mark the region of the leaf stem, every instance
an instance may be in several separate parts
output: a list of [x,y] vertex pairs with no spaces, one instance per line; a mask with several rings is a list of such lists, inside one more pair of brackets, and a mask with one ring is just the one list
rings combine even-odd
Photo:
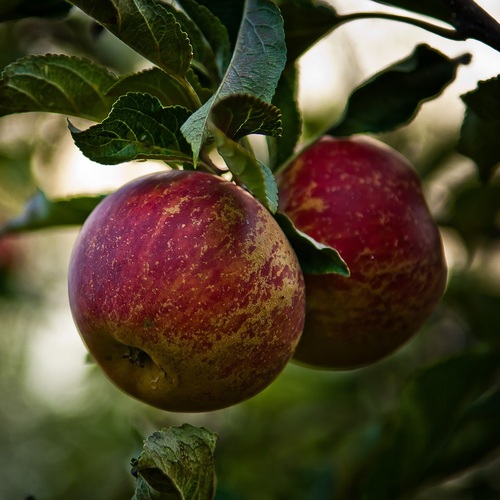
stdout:
[[482,42],[500,52],[500,24],[492,16],[479,6],[472,0],[442,0],[447,3],[452,11],[452,16],[449,22],[455,29],[450,29],[444,28],[431,23],[410,17],[380,12],[371,12],[347,14],[338,18],[338,24],[361,19],[372,18],[383,19],[407,23],[426,30],[437,35],[453,40],[463,41],[472,38]]
[[437,35],[454,40],[462,40],[462,39],[456,30],[443,28],[439,26],[417,19],[409,17],[380,12],[368,12],[364,13],[354,13],[338,17],[338,25],[351,21],[371,18],[388,20],[407,23],[417,27],[422,28]]

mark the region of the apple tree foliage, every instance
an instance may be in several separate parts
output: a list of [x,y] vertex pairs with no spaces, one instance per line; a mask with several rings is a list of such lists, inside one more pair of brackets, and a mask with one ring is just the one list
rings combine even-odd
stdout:
[[[0,116],[33,112],[56,113],[67,117],[68,131],[81,152],[92,161],[108,166],[135,160],[158,160],[173,168],[200,169],[220,175],[226,171],[212,161],[211,152],[216,150],[235,181],[247,188],[274,215],[298,254],[302,268],[308,273],[349,273],[335,249],[323,246],[296,229],[285,215],[277,211],[278,190],[273,174],[295,155],[303,137],[303,113],[298,104],[298,59],[327,34],[356,19],[377,18],[409,23],[451,40],[474,39],[500,52],[500,24],[471,0],[373,1],[397,8],[398,14],[373,11],[340,15],[332,5],[312,0],[177,0],[84,0],[62,1],[9,0],[0,6],[0,21],[6,24],[33,17],[58,21],[77,8],[91,18],[95,30],[106,29],[147,62],[140,71],[120,73],[92,55],[30,54],[5,63],[0,82]],[[500,393],[494,378],[498,376],[500,290],[483,284],[472,268],[451,276],[443,307],[461,316],[469,336],[468,344],[454,354],[417,368],[403,385],[396,407],[368,424],[349,445],[358,451],[345,454],[342,465],[335,464],[335,446],[331,451],[333,464],[338,466],[337,479],[327,491],[336,498],[377,500],[405,497],[426,485],[439,483],[476,465],[500,450]],[[466,52],[452,58],[423,43],[406,56],[374,74],[350,93],[340,117],[325,125],[311,140],[326,133],[338,136],[389,133],[411,123],[426,102],[440,97],[472,55]],[[461,97],[465,110],[460,136],[452,150],[471,159],[477,167],[476,179],[461,183],[455,190],[452,206],[438,223],[459,233],[472,255],[499,241],[500,188],[497,169],[500,161],[500,78],[483,81]],[[214,455],[216,436],[205,429],[185,425],[156,432],[145,441],[141,456],[132,460],[132,473],[137,479],[135,498],[204,499],[215,496]],[[23,211],[2,225],[1,236],[48,228],[80,225],[105,195],[53,199],[29,180],[32,191]],[[254,153],[249,135],[265,135],[268,152],[265,161]],[[75,126],[74,117],[92,122],[86,129]]]

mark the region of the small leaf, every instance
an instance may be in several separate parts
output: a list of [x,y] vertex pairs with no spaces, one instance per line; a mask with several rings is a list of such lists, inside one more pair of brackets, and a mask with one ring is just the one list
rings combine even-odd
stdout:
[[342,117],[325,133],[336,136],[347,136],[358,133],[378,133],[390,131],[411,121],[417,113],[422,103],[440,95],[447,85],[455,79],[457,68],[462,64],[469,64],[471,55],[466,54],[453,59],[448,58],[439,52],[426,45],[419,45],[409,57],[393,65],[377,74],[355,90],[350,97]]
[[328,274],[333,273],[348,277],[350,273],[347,265],[336,250],[320,243],[296,228],[290,218],[282,212],[276,212],[274,216],[290,242],[297,256],[303,272],[307,274]]
[[3,5],[0,5],[0,22],[25,18],[28,17],[57,17],[66,15],[72,7],[64,0],[45,0],[41,3],[40,0],[13,0],[5,2],[4,0]]
[[387,429],[386,440],[381,452],[376,458],[374,467],[370,470],[363,486],[363,494],[359,497],[368,500],[383,500],[408,496],[418,484],[445,444],[449,442],[458,424],[471,406],[490,386],[498,369],[498,358],[490,352],[472,352],[462,353],[446,360],[439,362],[419,372],[406,386],[402,394],[401,405]]
[[222,77],[229,63],[231,55],[231,47],[228,33],[226,28],[216,16],[206,7],[200,4],[195,0],[179,0],[180,4],[190,17],[197,25],[212,48],[215,55],[215,59],[219,72],[219,76]]
[[162,5],[152,0],[102,0],[98,2],[94,0],[72,0],[71,2],[93,18],[134,50],[170,74],[179,77],[183,77],[190,66],[192,55],[192,49],[187,35],[181,28],[174,15]]
[[233,94],[221,100],[213,107],[211,118],[214,124],[230,138],[236,141],[245,136],[251,134],[258,134],[276,136],[282,134],[281,123],[281,114],[279,109],[253,96],[245,94]]
[[278,188],[274,177],[269,168],[257,159],[248,151],[240,145],[229,138],[213,124],[212,130],[218,151],[233,175],[250,190],[255,197],[272,213],[276,211],[278,203]]
[[112,104],[113,100],[105,95],[108,90],[118,79],[103,67],[88,60],[64,55],[42,55],[25,57],[7,66],[3,73],[3,77],[0,83],[0,116],[15,113],[38,111],[57,113],[85,118],[95,121],[99,121],[107,115]]
[[280,79],[274,96],[272,102],[281,112],[281,120],[283,132],[280,137],[269,137],[268,141],[271,169],[275,172],[293,153],[302,133],[302,119],[297,100],[298,80],[298,73],[294,65],[287,67],[282,74]]
[[94,161],[105,164],[116,164],[137,159],[158,159],[174,162],[190,161],[190,149],[180,131],[181,124],[189,117],[190,113],[187,109],[180,106],[163,107],[157,98],[147,94],[131,93],[119,98],[113,106],[109,116],[100,124],[81,132],[70,124],[70,129],[74,140],[85,156]]
[[4,225],[0,227],[0,235],[12,234],[34,230],[63,226],[81,225],[104,197],[104,195],[96,196],[88,196],[57,200],[49,200],[44,193],[39,190],[35,194],[26,204],[22,213],[16,217],[7,221]]
[[143,450],[139,458],[132,460],[132,474],[138,478],[136,492],[134,498],[138,500],[154,499],[171,500],[211,500],[215,494],[215,479],[214,454],[217,437],[204,428],[198,428],[185,424],[180,427],[173,427],[155,432],[145,441]]
[[466,115],[462,125],[460,141],[457,148],[459,152],[471,158],[476,164],[483,182],[489,181],[500,161],[500,78],[496,77],[489,80],[480,82],[475,90],[463,95],[462,99],[466,106]]
[[246,0],[245,3],[242,22],[233,56],[222,81],[214,96],[191,116],[189,120],[182,126],[182,131],[188,141],[192,146],[194,162],[196,162],[203,144],[209,136],[208,125],[211,109],[219,100],[232,94],[240,93],[253,95],[269,104],[275,92],[276,86],[286,61],[286,49],[282,21],[279,11],[275,4],[269,0]]
[[179,80],[175,78],[156,67],[154,67],[143,71],[123,76],[108,90],[107,96],[117,98],[127,93],[132,92],[147,93],[158,98],[164,106],[179,105],[189,109],[194,109],[195,107],[189,94]]

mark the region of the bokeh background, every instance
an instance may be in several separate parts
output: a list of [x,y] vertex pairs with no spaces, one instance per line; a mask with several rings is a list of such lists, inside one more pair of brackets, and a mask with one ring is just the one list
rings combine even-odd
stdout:
[[[265,500],[326,499],[342,472],[342,466],[357,456],[359,439],[369,440],[378,434],[380,417],[393,409],[404,379],[416,368],[464,348],[478,332],[493,336],[500,333],[500,185],[498,174],[487,189],[480,188],[473,163],[454,151],[465,109],[459,95],[474,89],[477,82],[500,73],[500,54],[476,41],[452,42],[407,25],[383,20],[364,20],[346,24],[319,42],[301,60],[300,101],[304,114],[304,141],[339,116],[350,92],[365,79],[386,66],[409,55],[417,43],[426,42],[451,57],[468,51],[473,54],[472,64],[460,68],[457,80],[436,100],[425,104],[416,119],[408,126],[380,137],[410,158],[422,176],[430,207],[441,225],[452,284],[445,299],[420,334],[394,356],[371,367],[346,373],[321,372],[290,364],[278,380],[258,396],[233,408],[206,414],[174,414],[152,409],[117,391],[89,361],[70,314],[66,290],[67,264],[78,228],[45,230],[13,237],[0,241],[0,499],[109,500],[131,498],[135,481],[130,472],[130,459],[139,455],[143,439],[156,429],[185,422],[206,427],[219,435],[216,457],[219,499]],[[0,119],[0,221],[18,214],[37,186],[53,197],[109,192],[133,177],[165,167],[158,163],[106,166],[91,164],[72,143],[65,117],[31,113]],[[91,57],[121,74],[144,66],[145,62],[109,34],[98,30],[85,15],[75,9],[64,19],[27,19],[0,24],[0,68],[26,54],[63,53]],[[443,484],[420,492],[417,499],[500,499],[500,461],[494,453],[478,467]],[[369,1],[339,0],[330,2],[340,13],[373,10],[393,11]],[[476,2],[499,19],[500,5],[497,0],[484,0]]]

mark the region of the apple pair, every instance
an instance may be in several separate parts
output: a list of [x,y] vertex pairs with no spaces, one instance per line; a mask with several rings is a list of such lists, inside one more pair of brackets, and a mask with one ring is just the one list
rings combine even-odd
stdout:
[[174,171],[152,174],[129,183],[103,200],[84,224],[76,242],[69,269],[69,297],[74,320],[92,356],[119,388],[148,404],[172,411],[207,411],[233,405],[260,392],[274,380],[291,358],[322,368],[352,368],[376,361],[403,345],[420,327],[442,295],[446,274],[440,237],[423,197],[418,177],[404,157],[380,143],[362,138],[338,139],[325,137],[301,153],[277,177],[280,190],[280,207],[300,229],[320,242],[336,248],[350,268],[351,276],[323,275],[303,275],[292,248],[272,215],[251,195],[239,187],[216,176],[195,171]]

